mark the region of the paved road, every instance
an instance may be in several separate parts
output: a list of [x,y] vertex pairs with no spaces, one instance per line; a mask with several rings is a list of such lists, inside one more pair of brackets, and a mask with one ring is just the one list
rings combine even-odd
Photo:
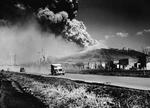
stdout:
[[139,89],[146,90],[150,90],[150,78],[146,78],[128,77],[112,76],[95,75],[91,75],[79,74],[66,74],[63,76],[64,75],[57,76],[53,76],[49,75],[51,76],[44,75],[42,76],[51,77],[58,77],[65,78],[73,80],[79,80],[87,82],[103,83],[110,84],[110,85],[114,85],[124,87]]
[[[71,74],[67,73],[64,75],[59,75],[55,76],[49,75],[43,75],[41,76],[48,77],[56,77],[65,78],[73,80],[78,80],[87,82],[102,83],[113,85],[118,86],[132,88],[146,90],[150,90],[150,78],[146,78],[134,77],[129,77],[113,76],[109,76],[97,75],[77,74]],[[42,75],[41,74],[39,71],[38,73],[36,72],[33,73],[29,72],[28,74]]]
[[[70,74],[66,73],[63,77],[63,75],[58,76],[44,75],[42,76],[49,77],[60,77],[69,79],[74,80],[79,80],[87,82],[105,83],[112,85],[114,85],[124,87],[134,88],[137,89],[150,90],[150,78],[143,78],[129,77],[113,76],[109,76],[97,75],[93,75],[77,74]],[[33,71],[34,73],[32,74],[40,75],[43,71],[45,74],[49,74],[49,71],[41,69],[41,71],[37,71],[40,69],[35,70],[34,68]],[[30,73],[31,73],[31,70],[33,69],[29,69],[29,70],[26,71]],[[20,69],[18,68],[12,68],[15,69]],[[15,71],[14,69],[13,71]],[[18,71],[19,73],[19,70]]]

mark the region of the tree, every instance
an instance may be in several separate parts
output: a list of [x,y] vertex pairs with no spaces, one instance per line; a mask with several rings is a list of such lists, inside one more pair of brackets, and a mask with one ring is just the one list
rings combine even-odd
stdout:
[[84,63],[83,62],[79,62],[75,64],[77,65],[76,66],[80,68],[78,69],[83,69],[84,65]]

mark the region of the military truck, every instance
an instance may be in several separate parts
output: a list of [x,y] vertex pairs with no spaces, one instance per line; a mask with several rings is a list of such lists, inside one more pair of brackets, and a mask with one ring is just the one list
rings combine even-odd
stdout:
[[54,75],[62,75],[60,74],[65,75],[65,72],[61,64],[51,64],[51,74]]

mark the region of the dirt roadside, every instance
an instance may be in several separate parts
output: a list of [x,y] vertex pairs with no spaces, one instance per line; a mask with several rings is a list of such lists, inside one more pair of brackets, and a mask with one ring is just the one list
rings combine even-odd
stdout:
[[15,81],[10,80],[5,78],[4,77],[1,73],[0,76],[0,108],[46,108],[46,107],[40,100],[29,94],[24,91],[19,84],[20,83],[18,83]]
[[99,108],[150,108],[150,91],[146,90],[132,89],[123,87],[119,87],[108,85],[97,83],[90,83],[79,81],[73,81],[68,79],[62,78],[50,77],[46,77],[38,75],[27,74],[10,72],[3,72],[4,75],[14,81],[17,81],[21,86],[27,93],[32,94],[39,99],[48,106],[48,108]]

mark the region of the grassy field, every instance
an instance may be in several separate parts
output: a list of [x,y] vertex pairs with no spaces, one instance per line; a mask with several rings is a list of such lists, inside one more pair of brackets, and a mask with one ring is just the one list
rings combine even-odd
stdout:
[[150,108],[150,91],[147,91],[132,89],[117,87],[108,85],[100,84],[94,84],[77,81],[72,81],[67,79],[51,77],[47,78],[41,76],[35,75],[23,74],[19,73],[3,72],[4,77],[5,77],[10,80],[14,80],[18,82],[26,92],[31,94],[39,99],[44,103],[50,108]]

